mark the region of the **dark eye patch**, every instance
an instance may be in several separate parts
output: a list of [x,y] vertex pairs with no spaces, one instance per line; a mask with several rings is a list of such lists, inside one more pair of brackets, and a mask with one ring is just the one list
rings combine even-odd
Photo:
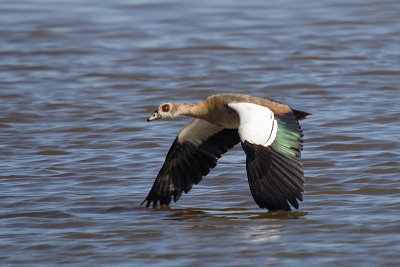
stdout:
[[162,106],[162,111],[167,112],[170,110],[170,106],[167,104],[166,104]]

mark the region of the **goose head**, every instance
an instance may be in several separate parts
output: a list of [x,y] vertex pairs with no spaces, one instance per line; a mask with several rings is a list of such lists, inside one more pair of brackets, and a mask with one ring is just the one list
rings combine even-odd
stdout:
[[173,103],[164,103],[159,106],[158,110],[155,111],[153,115],[148,118],[147,121],[151,121],[166,118],[171,118],[177,116],[175,106]]

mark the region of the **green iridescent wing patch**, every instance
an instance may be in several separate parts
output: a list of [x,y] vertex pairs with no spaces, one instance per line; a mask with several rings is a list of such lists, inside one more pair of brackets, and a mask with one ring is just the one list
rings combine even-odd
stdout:
[[298,158],[300,157],[303,146],[303,134],[298,122],[295,118],[293,111],[283,116],[277,115],[276,114],[275,118],[278,124],[278,129],[275,141],[271,145],[272,149],[276,151],[285,155],[293,157]]

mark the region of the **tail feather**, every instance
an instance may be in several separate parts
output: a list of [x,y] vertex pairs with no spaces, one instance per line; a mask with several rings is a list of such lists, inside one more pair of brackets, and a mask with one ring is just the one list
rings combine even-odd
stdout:
[[310,113],[298,110],[292,109],[295,116],[296,120],[301,120],[310,118],[312,114]]

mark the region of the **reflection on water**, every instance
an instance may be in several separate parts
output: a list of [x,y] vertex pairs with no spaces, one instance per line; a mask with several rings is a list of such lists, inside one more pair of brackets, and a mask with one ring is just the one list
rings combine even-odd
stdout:
[[166,217],[181,221],[188,220],[199,220],[204,219],[208,220],[219,219],[227,219],[231,220],[240,219],[240,220],[245,219],[297,219],[301,218],[307,214],[307,212],[302,212],[296,211],[292,212],[282,211],[273,211],[269,212],[261,211],[251,211],[244,209],[229,208],[225,209],[201,209],[188,208],[180,210],[172,209],[169,207],[162,207],[158,208],[155,208],[155,210],[166,210],[174,212]]
[[283,225],[274,225],[269,224],[267,225],[261,225],[251,226],[248,228],[243,230],[244,239],[246,239],[251,243],[260,243],[258,244],[274,243],[278,241],[281,237],[280,233],[282,230]]
[[[252,266],[256,265],[313,266],[398,266],[400,262],[400,189],[399,185],[400,163],[399,85],[400,1],[281,1],[277,2],[203,1],[198,3],[181,1],[134,1],[128,0],[85,2],[45,0],[36,2],[12,1],[0,5],[0,152],[0,226],[0,264],[4,266],[79,265],[83,262],[98,266],[118,265],[183,266]],[[306,190],[298,212],[268,212],[258,209],[252,198],[247,181],[244,153],[239,146],[226,153],[203,181],[170,207],[152,209],[140,206],[148,192],[171,144],[180,129],[190,121],[187,117],[147,125],[146,118],[164,101],[197,102],[212,94],[222,92],[244,93],[272,98],[313,114],[312,119],[301,121],[306,140],[302,157],[306,179]]]

